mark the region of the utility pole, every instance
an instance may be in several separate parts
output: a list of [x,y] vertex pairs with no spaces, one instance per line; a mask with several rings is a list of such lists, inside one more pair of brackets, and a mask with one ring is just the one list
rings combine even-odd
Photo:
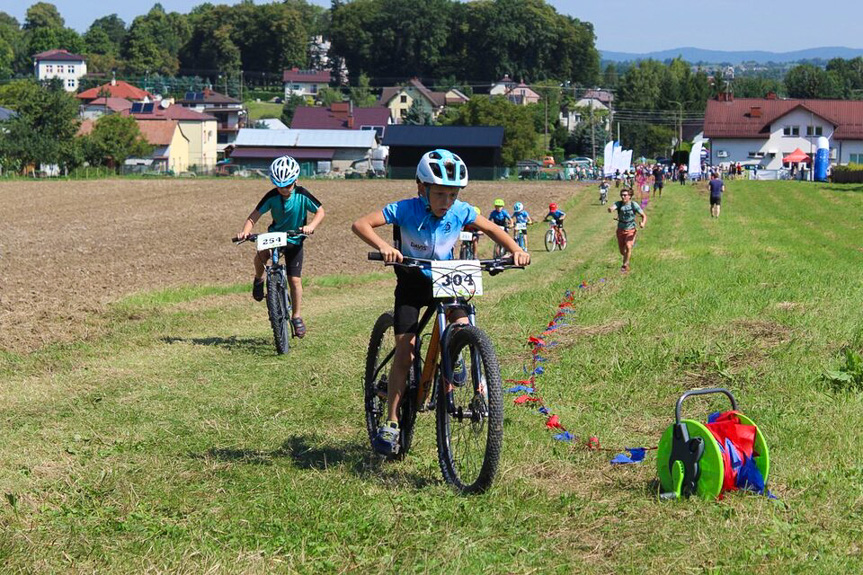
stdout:
[[545,143],[545,151],[547,152],[549,147],[548,134],[548,92],[547,89],[544,100],[545,106],[545,123],[544,127]]
[[594,102],[592,98],[590,101],[590,120],[591,140],[592,156],[593,164],[595,167],[596,161],[595,133],[594,122],[594,112],[593,114]]

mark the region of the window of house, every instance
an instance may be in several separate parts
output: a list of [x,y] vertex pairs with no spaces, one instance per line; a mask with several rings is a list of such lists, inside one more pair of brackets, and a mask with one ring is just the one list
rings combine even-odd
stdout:
[[849,158],[849,162],[852,163],[859,164],[863,164],[863,154],[850,154]]
[[807,126],[806,136],[819,136],[823,135],[823,126]]
[[318,89],[317,85],[312,85],[311,88],[311,92],[312,94],[316,94],[318,90]]
[[49,64],[45,66],[45,70],[46,74],[53,74],[53,65],[51,65]]
[[402,94],[400,97],[400,103],[407,103],[407,95]]
[[67,80],[67,87],[70,88],[75,88],[76,86],[76,80],[72,78],[71,78]]
[[298,84],[294,84],[293,86],[293,90],[297,91],[301,90],[301,86]]
[[57,73],[59,74],[63,74],[64,72],[64,66],[62,65],[57,65]]
[[800,126],[785,126],[783,129],[783,136],[799,136],[800,132]]
[[74,66],[73,65],[69,65],[67,69],[69,74],[74,74],[75,70]]

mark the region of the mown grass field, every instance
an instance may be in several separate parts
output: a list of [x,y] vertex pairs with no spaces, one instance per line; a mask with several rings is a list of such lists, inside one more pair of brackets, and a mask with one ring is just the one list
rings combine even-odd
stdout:
[[253,121],[262,119],[263,118],[280,118],[282,111],[282,104],[260,101],[262,102],[248,101],[244,103],[249,112],[249,120]]
[[[544,329],[568,289],[576,289],[574,309],[539,382],[545,401],[580,442],[554,442],[540,415],[506,397],[504,455],[496,485],[487,495],[460,498],[442,483],[435,453],[433,415],[421,414],[415,447],[407,461],[382,464],[370,455],[363,419],[360,381],[368,333],[377,315],[391,305],[392,281],[370,262],[367,276],[308,278],[306,317],[311,333],[285,357],[275,357],[265,309],[247,296],[248,285],[198,285],[129,297],[111,308],[108,334],[91,341],[58,345],[1,359],[0,458],[0,563],[4,572],[164,572],[179,573],[360,572],[541,573],[615,572],[824,573],[859,572],[863,551],[863,391],[834,389],[821,375],[842,366],[842,348],[863,349],[863,189],[789,182],[729,182],[720,220],[710,220],[705,190],[672,185],[648,206],[649,223],[638,239],[630,275],[620,276],[612,222],[590,187],[565,205],[571,247],[559,254],[536,251],[531,269],[489,278],[479,307],[481,324],[495,340],[506,378],[519,378],[530,355],[525,340]],[[658,502],[654,451],[641,466],[609,466],[613,452],[588,451],[582,443],[595,434],[604,447],[653,446],[673,419],[674,401],[686,389],[719,385],[729,387],[766,436],[773,461],[768,485],[781,501],[734,493],[720,501]],[[688,417],[704,420],[709,411],[726,407],[722,400],[692,399],[683,407]],[[536,249],[544,228],[536,225],[530,236]]]

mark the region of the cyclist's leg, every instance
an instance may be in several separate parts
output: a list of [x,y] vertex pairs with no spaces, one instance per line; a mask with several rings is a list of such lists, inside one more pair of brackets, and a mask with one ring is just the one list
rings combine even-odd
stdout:
[[287,273],[292,302],[292,318],[301,318],[302,299],[303,291],[301,279],[304,255],[303,245],[284,249],[282,253],[283,261]]
[[415,333],[396,333],[395,337],[396,347],[387,388],[387,402],[388,408],[387,421],[398,422],[398,409],[400,401],[405,396],[407,377],[411,366],[416,335]]
[[254,255],[254,260],[255,280],[263,280],[265,273],[265,267],[270,258],[271,250],[256,252]]

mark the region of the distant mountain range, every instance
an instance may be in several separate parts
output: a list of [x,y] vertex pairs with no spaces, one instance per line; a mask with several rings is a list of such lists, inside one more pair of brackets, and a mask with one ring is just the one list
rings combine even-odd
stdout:
[[600,50],[602,60],[617,62],[651,59],[662,61],[675,58],[679,56],[690,63],[731,64],[739,64],[745,62],[768,63],[766,62],[784,63],[818,59],[827,60],[834,58],[850,59],[859,56],[863,56],[863,49],[855,49],[843,47],[823,47],[787,52],[751,51],[730,51],[708,50],[691,47],[683,47],[674,49],[643,53],[631,53]]

